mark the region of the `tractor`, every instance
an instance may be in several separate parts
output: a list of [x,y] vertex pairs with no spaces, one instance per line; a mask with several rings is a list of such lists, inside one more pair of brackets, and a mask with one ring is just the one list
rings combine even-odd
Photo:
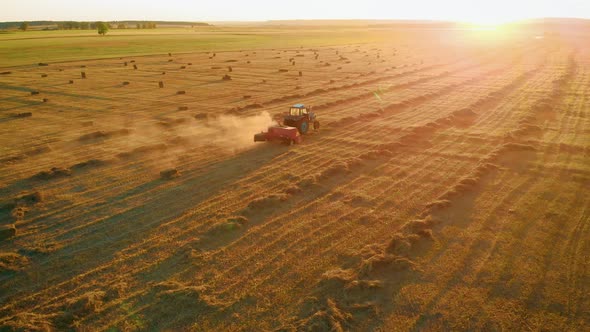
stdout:
[[294,105],[290,108],[288,113],[284,114],[282,121],[283,125],[297,128],[300,134],[305,134],[309,131],[309,127],[313,125],[314,130],[319,130],[320,124],[316,117],[315,113],[311,112],[311,107],[307,108],[302,104],[300,103]]

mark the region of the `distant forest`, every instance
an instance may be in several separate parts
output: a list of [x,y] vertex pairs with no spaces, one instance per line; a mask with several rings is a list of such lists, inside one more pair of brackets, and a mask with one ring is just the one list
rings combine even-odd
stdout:
[[[187,26],[208,26],[211,24],[200,22],[170,21],[139,21],[130,20],[126,21],[116,21],[106,22],[111,28],[136,28],[145,29],[154,28],[158,26],[180,26],[178,25]],[[39,27],[43,27],[49,30],[57,29],[62,30],[80,30],[95,29],[96,22],[80,21],[26,21],[29,28],[39,29]],[[4,30],[9,29],[19,29],[24,22],[22,21],[16,21],[12,22],[0,22],[0,29]]]

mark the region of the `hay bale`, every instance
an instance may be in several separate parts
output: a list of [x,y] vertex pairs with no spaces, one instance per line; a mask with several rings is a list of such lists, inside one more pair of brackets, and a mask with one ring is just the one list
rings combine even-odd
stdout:
[[16,236],[17,232],[16,228],[14,224],[10,224],[12,225],[4,225],[0,226],[0,241],[3,240],[5,240],[13,237]]
[[222,78],[222,80],[232,80],[231,76],[226,74],[226,76],[225,74]]
[[22,118],[31,117],[32,115],[32,113],[30,112],[22,112],[24,113],[19,113],[13,116],[17,118]]
[[41,77],[44,78],[48,76],[47,74],[42,74]]
[[38,91],[31,91],[30,94],[33,95],[37,95],[41,93]]
[[39,66],[48,66],[48,64],[46,63],[38,63]]
[[180,111],[188,110],[188,107],[186,106],[179,106],[178,109]]
[[194,116],[197,120],[207,119],[208,117],[207,113],[199,113]]
[[128,66],[128,62],[124,62],[124,66]]
[[80,124],[84,127],[94,126],[92,125],[94,125],[93,121],[85,121]]
[[169,59],[168,62],[173,62],[173,59]]
[[73,80],[69,80],[69,84],[73,84],[75,82]]
[[0,75],[8,75],[12,73],[13,72],[7,71],[3,72],[0,72]]
[[81,72],[81,77],[82,79],[86,79],[86,73],[85,72]]
[[68,169],[55,167],[48,171],[42,171],[38,173],[34,176],[35,179],[42,180],[49,180],[55,178],[62,177],[71,176],[72,173],[70,169]]
[[159,88],[163,88],[164,87],[164,83],[161,81],[158,83],[159,87]]
[[170,53],[168,53],[168,56],[171,57],[173,55]]
[[183,95],[187,93],[183,90],[179,90],[181,91],[177,91],[177,95]]
[[288,72],[288,70],[286,69],[280,69],[277,71],[282,72]]
[[137,70],[138,69],[137,65],[134,64],[133,68],[134,66],[134,70]]
[[299,71],[299,76],[301,77],[303,75],[302,71]]
[[39,203],[43,201],[45,197],[43,193],[39,191],[34,191],[36,192],[25,193],[27,194],[21,194],[20,196],[16,197],[14,202],[17,206],[20,205],[33,205]]
[[166,74],[166,73],[165,71],[160,74],[164,75]]
[[233,71],[233,68],[230,66],[228,66],[228,71],[231,72]]
[[128,85],[131,83],[127,81],[125,81],[121,84],[123,85],[126,86],[124,85]]
[[160,177],[163,179],[167,180],[175,178],[179,176],[180,174],[177,169],[169,169],[160,172]]
[[185,69],[187,67],[185,66],[181,66],[180,69]]
[[191,66],[192,66],[192,63],[189,63],[186,65]]
[[43,102],[45,103],[49,101],[49,99],[47,98],[43,98]]

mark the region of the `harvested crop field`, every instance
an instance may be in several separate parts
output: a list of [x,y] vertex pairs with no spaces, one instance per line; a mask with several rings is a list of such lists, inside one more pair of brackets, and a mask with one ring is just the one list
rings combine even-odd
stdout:
[[[590,54],[589,31],[538,38],[524,33],[497,40],[460,31],[407,32],[389,41],[379,29],[371,39],[364,35],[334,44],[267,47],[263,44],[244,49],[130,56],[80,61],[31,63],[0,68],[0,275],[0,327],[7,330],[127,330],[280,331],[583,330],[590,326]],[[312,105],[322,128],[305,135],[302,144],[253,143],[253,135],[274,123],[273,117],[297,103]]]

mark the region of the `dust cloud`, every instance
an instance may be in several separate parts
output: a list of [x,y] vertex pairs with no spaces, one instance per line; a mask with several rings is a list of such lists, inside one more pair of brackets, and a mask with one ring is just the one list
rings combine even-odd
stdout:
[[166,167],[173,167],[178,164],[180,160],[186,158],[200,149],[210,151],[211,153],[232,155],[256,146],[253,140],[254,134],[267,130],[269,126],[277,123],[268,112],[262,112],[256,115],[248,116],[223,115],[198,118],[189,117],[173,119],[169,118],[156,120],[148,117],[125,122],[122,126],[129,130],[129,134],[121,137],[110,139],[100,148],[104,151],[108,150],[113,154],[119,156],[123,155],[127,156],[146,153],[157,154],[158,158],[148,158],[147,164],[155,162],[157,168]]

